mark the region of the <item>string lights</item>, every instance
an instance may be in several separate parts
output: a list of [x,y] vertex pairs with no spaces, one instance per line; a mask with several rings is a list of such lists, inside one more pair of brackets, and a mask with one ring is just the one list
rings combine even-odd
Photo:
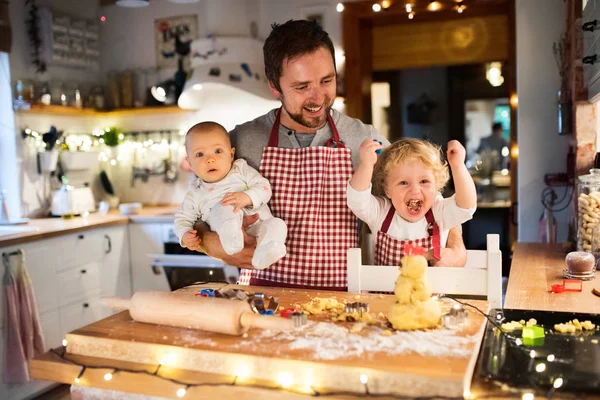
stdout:
[[[290,372],[284,370],[278,374],[275,380],[276,385],[249,383],[247,379],[250,374],[247,366],[241,366],[237,369],[229,382],[210,382],[196,383],[186,382],[160,375],[160,369],[164,364],[176,368],[176,360],[174,354],[168,354],[159,359],[157,366],[151,373],[145,369],[136,369],[118,368],[106,365],[85,365],[65,357],[67,342],[64,338],[62,353],[52,348],[51,352],[66,362],[81,367],[73,382],[77,384],[81,383],[86,371],[92,369],[101,369],[111,371],[104,374],[104,381],[110,381],[117,378],[121,372],[143,374],[174,383],[178,386],[174,394],[179,398],[183,398],[195,388],[200,387],[219,387],[232,386],[249,387],[277,391],[281,391],[318,397],[350,396],[363,398],[368,397],[382,397],[398,399],[414,399],[431,400],[440,398],[439,396],[423,397],[413,397],[388,393],[371,393],[368,386],[369,376],[365,373],[360,374],[357,379],[364,388],[363,394],[350,391],[334,391],[322,392],[313,387],[313,381],[312,376],[307,376],[303,384],[299,381],[295,382],[296,377]],[[538,355],[537,351],[527,349],[520,338],[515,338],[502,330],[499,324],[502,318],[498,314],[495,318],[490,316],[475,306],[447,295],[439,295],[450,299],[465,307],[469,307],[485,317],[507,340],[508,345],[524,352],[530,359],[535,359]],[[563,377],[557,377],[552,382],[552,388],[545,394],[544,398],[550,398],[556,390],[564,385]],[[538,362],[534,368],[540,374],[546,370],[545,362]],[[526,392],[522,395],[522,399],[531,400],[535,398],[534,393]],[[551,354],[546,357],[548,362],[555,362],[555,356]],[[443,397],[452,400],[458,400],[464,397]],[[490,397],[498,398],[503,397],[495,394]],[[486,398],[487,394],[476,398]],[[513,393],[508,397],[514,397]]]

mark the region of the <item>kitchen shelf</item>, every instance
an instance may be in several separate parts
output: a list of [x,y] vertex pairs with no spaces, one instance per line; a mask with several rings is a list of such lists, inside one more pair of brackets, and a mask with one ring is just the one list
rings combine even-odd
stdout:
[[82,109],[66,106],[51,105],[47,106],[43,105],[32,105],[29,110],[17,110],[14,112],[21,114],[36,114],[51,115],[74,116],[116,116],[139,115],[159,114],[170,113],[185,113],[192,112],[194,111],[181,109],[177,106],[167,106],[145,107],[126,109],[119,109],[108,111],[99,111],[92,109]]

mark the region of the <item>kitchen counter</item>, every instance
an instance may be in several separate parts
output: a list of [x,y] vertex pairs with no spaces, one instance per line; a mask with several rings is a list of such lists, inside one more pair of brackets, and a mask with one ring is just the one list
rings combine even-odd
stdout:
[[582,292],[574,292],[552,293],[550,289],[552,284],[561,284],[563,280],[562,271],[566,268],[565,259],[566,252],[562,248],[562,244],[528,243],[517,243],[514,251],[506,295],[504,304],[504,308],[510,309],[533,310],[600,314],[600,298],[592,293],[593,288],[600,290],[600,272],[596,271],[596,278],[589,281],[582,281]]
[[69,233],[73,233],[90,229],[127,224],[131,222],[169,222],[173,221],[173,215],[179,206],[177,205],[168,205],[166,206],[153,206],[143,207],[138,214],[128,216],[121,214],[118,210],[110,211],[107,215],[102,215],[96,212],[92,213],[85,217],[80,216],[69,219],[63,219],[58,217],[50,218],[31,219],[29,223],[25,226],[36,228],[36,230],[29,231],[0,236],[0,247],[10,246],[27,242],[59,236]]

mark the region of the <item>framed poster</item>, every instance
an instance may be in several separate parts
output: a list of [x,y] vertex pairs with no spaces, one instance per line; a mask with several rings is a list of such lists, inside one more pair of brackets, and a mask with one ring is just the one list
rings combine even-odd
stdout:
[[155,19],[155,26],[156,58],[157,67],[177,67],[178,58],[189,53],[191,41],[198,37],[198,19],[196,14],[189,15]]

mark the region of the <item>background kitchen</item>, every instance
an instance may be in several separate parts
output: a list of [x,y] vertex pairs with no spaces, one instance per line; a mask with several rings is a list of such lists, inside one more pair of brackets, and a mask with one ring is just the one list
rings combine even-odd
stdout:
[[[272,22],[283,22],[292,18],[318,18],[334,41],[340,77],[340,96],[344,94],[345,62],[341,11],[336,0],[125,0],[121,3],[145,5],[138,8],[118,6],[114,0],[17,0],[8,3],[0,0],[0,10],[8,11],[11,27],[0,35],[0,136],[0,183],[11,219],[46,217],[51,210],[53,193],[61,188],[59,177],[65,175],[83,203],[88,202],[91,188],[94,209],[87,219],[99,218],[98,202],[105,201],[113,207],[120,203],[140,202],[148,212],[131,218],[132,224],[109,231],[97,230],[99,243],[119,258],[101,261],[118,265],[96,292],[71,293],[72,297],[56,299],[56,286],[37,294],[41,282],[49,286],[70,270],[78,272],[88,258],[65,254],[86,248],[60,251],[64,264],[39,273],[31,272],[50,346],[57,345],[65,332],[105,315],[88,300],[107,292],[127,295],[139,289],[170,290],[164,275],[154,274],[171,260],[148,258],[147,253],[163,253],[173,241],[170,226],[174,207],[151,207],[179,204],[192,177],[181,164],[184,153],[181,133],[200,120],[216,120],[229,129],[274,107],[278,104],[249,93],[264,94],[263,71],[254,67],[254,57],[261,57],[260,47],[254,49],[247,43],[267,37]],[[543,0],[515,0],[514,5],[514,88],[514,100],[516,137],[511,137],[512,160],[520,159],[515,194],[518,241],[537,241],[539,216],[545,211],[539,199],[544,187],[544,173],[565,173],[567,153],[570,144],[577,148],[579,170],[595,151],[596,133],[595,107],[584,101],[575,107],[576,135],[558,136],[556,96],[562,82],[551,46],[565,33],[566,8],[582,7],[581,1]],[[66,245],[57,239],[18,244],[0,236],[2,251],[23,248],[29,252],[28,261],[30,271]],[[182,81],[178,62],[187,71],[195,70],[185,88],[182,104],[195,110],[178,108],[174,95]],[[558,221],[558,241],[566,240],[569,209],[554,214]],[[221,50],[225,60],[237,67],[232,75],[227,70],[230,64],[210,65],[210,58]],[[39,30],[29,22],[35,12],[40,17]],[[205,82],[223,79],[226,85],[212,86]],[[339,97],[335,106],[344,111],[343,96]],[[244,38],[226,43],[224,36]],[[56,220],[68,223],[81,217]],[[164,35],[172,29],[181,35]],[[61,214],[60,203],[55,210]]]

